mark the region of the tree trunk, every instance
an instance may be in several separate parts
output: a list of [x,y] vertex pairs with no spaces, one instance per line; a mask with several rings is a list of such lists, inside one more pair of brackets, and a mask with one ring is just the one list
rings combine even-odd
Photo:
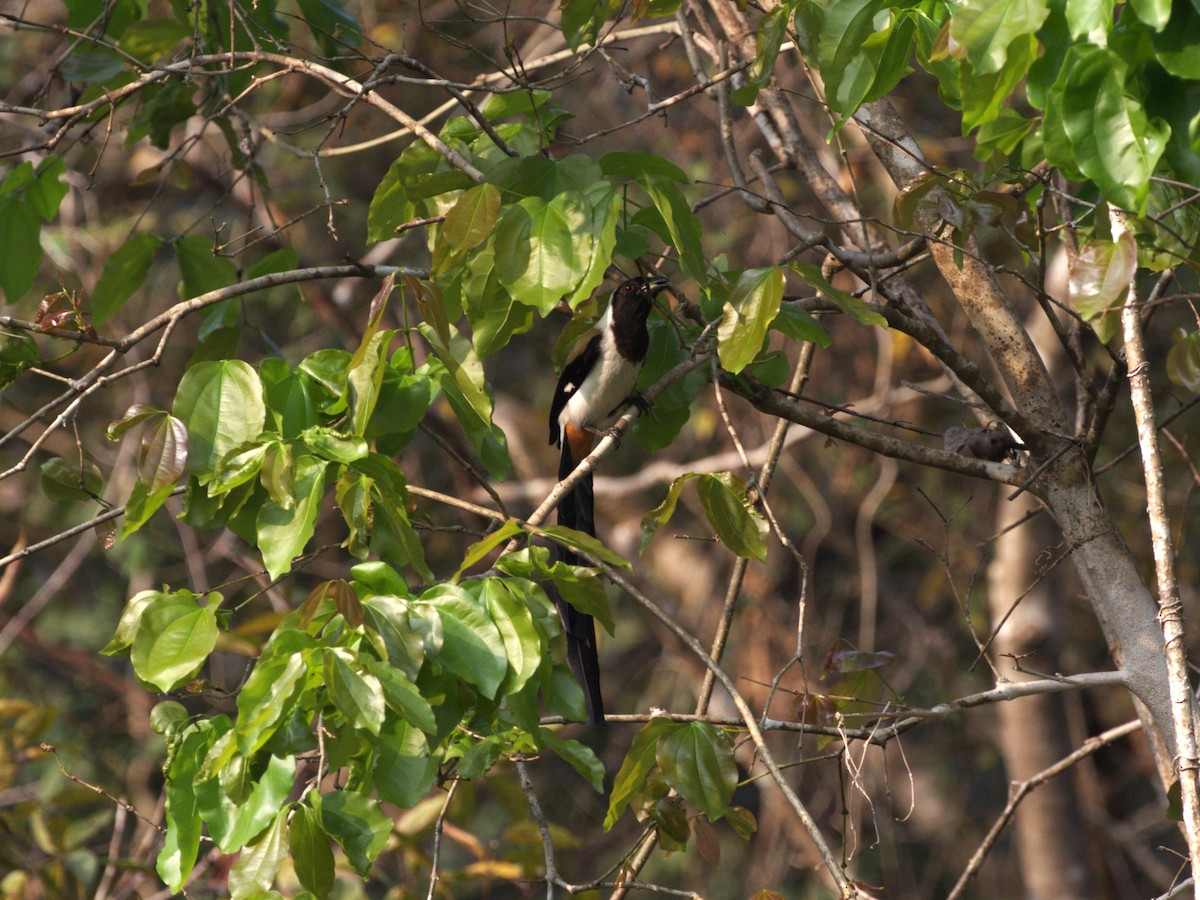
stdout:
[[[1037,672],[1060,672],[1059,651],[1060,610],[1051,597],[1051,587],[1045,581],[1021,597],[1036,577],[1034,561],[1040,556],[1036,520],[1004,532],[996,541],[995,554],[987,570],[989,607],[993,625],[1005,620],[991,647],[1002,673],[1012,681],[1035,680],[1037,676],[1016,671],[1005,657],[1010,654],[1020,659],[1024,667]],[[1086,820],[1080,811],[1071,771],[1048,781],[1026,796],[1015,815],[1015,838],[1025,895],[1030,900],[1094,900],[1097,878],[1080,824]],[[1010,781],[1025,782],[1072,752],[1071,739],[1065,727],[1066,703],[1075,701],[1068,694],[1045,694],[998,705],[999,745]],[[997,533],[1010,526],[1039,505],[1030,497],[1008,502],[1001,498],[996,521]]]

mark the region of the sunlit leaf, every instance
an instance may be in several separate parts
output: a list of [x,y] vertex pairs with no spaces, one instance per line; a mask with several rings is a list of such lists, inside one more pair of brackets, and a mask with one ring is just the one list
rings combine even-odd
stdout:
[[779,267],[745,270],[735,283],[724,305],[721,322],[718,328],[718,354],[722,367],[734,374],[741,372],[758,354],[762,347],[768,331],[780,308],[783,290],[783,273]]
[[161,594],[151,600],[140,616],[131,649],[131,659],[135,673],[143,681],[164,692],[172,690],[193,678],[216,645],[218,634],[216,615],[222,597],[215,593],[208,594],[208,604],[198,605],[199,598],[186,590],[169,594]]

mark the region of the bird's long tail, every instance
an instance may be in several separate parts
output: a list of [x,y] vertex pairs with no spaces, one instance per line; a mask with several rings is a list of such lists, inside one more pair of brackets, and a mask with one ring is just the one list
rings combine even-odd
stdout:
[[[604,711],[600,687],[600,673],[594,620],[592,616],[577,610],[556,594],[556,603],[566,636],[568,662],[583,690],[589,724],[601,724],[604,720]],[[558,508],[558,524],[595,537],[593,479],[589,471],[560,502]],[[573,458],[570,441],[563,439],[558,477],[560,481],[572,473],[579,462]],[[572,566],[582,562],[576,554],[556,544],[556,557]]]

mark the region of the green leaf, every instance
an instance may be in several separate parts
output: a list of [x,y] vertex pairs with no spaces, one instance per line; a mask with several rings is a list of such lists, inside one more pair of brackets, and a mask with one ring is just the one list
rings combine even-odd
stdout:
[[268,827],[255,842],[249,845],[242,851],[230,870],[228,884],[231,900],[242,900],[260,895],[268,890],[273,882],[281,864],[287,856],[286,838],[288,809],[280,809]]
[[1129,6],[1141,21],[1156,31],[1161,31],[1166,27],[1171,16],[1172,8],[1172,0],[1130,0]]
[[1144,214],[1149,191],[1149,182],[1163,153],[1170,134],[1170,128],[1163,120],[1149,118],[1127,80],[1122,60],[1106,48],[1088,47],[1071,51],[1075,61],[1068,71],[1063,91],[1063,125],[1081,171],[1095,182],[1108,199],[1124,208]]
[[518,302],[534,307],[546,316],[558,301],[575,288],[589,267],[593,252],[592,207],[585,195],[577,191],[568,191],[557,195],[548,202],[538,197],[526,197],[506,210],[496,228],[496,270],[499,280]]
[[674,726],[671,722],[652,720],[637,732],[614,780],[603,828],[606,832],[611,830],[630,803],[644,791],[655,764],[658,740]]
[[1087,36],[1093,32],[1107,33],[1111,31],[1114,21],[1114,0],[1065,0],[1065,15],[1071,37],[1078,41],[1086,40]]
[[127,241],[106,257],[92,296],[92,314],[93,324],[98,327],[107,322],[144,283],[161,241],[158,237],[147,233],[139,233],[130,237]]
[[389,719],[381,733],[380,740],[373,745],[369,781],[379,799],[406,808],[415,806],[433,787],[438,775],[438,759],[431,756],[424,733],[406,722]]
[[1171,381],[1195,394],[1200,394],[1200,331],[1189,334],[1180,334],[1168,353],[1166,365],[1167,374]]
[[631,564],[596,538],[586,533],[561,526],[555,525],[545,527],[534,532],[545,535],[561,545],[594,559],[618,568],[631,569]]
[[156,870],[170,891],[177,892],[186,883],[197,860],[202,828],[202,823],[194,791],[196,774],[213,738],[211,730],[192,730],[187,732],[180,745],[176,747],[166,774],[164,818],[167,829],[161,849],[156,860]]
[[304,804],[299,804],[294,809],[288,828],[288,845],[296,875],[302,887],[320,897],[327,897],[334,887],[334,860],[330,838],[321,828],[315,810]]
[[1015,38],[1008,49],[1008,58],[1005,65],[993,73],[981,74],[974,71],[969,64],[963,64],[960,69],[960,84],[961,106],[963,114],[962,129],[964,134],[996,120],[1005,108],[1005,104],[1025,77],[1032,64],[1037,58],[1039,46],[1036,38],[1031,34]]
[[494,185],[485,183],[475,186],[463,192],[448,212],[437,236],[433,254],[433,272],[444,272],[461,262],[468,253],[491,235],[496,226],[500,204],[500,192]]
[[151,603],[165,594],[161,591],[147,590],[138,593],[128,600],[113,636],[100,652],[104,655],[115,655],[128,650],[132,645],[142,614]]
[[230,286],[237,281],[237,269],[232,260],[214,255],[212,239],[199,235],[182,237],[174,243],[181,274],[180,296],[184,299],[196,297],[211,291]]
[[710,523],[722,543],[740,557],[766,561],[769,526],[765,519],[749,501],[745,483],[733,473],[724,472],[698,476],[697,487],[701,504]]
[[1116,242],[1100,240],[1088,241],[1077,253],[1070,269],[1068,285],[1068,301],[1085,321],[1092,321],[1121,306],[1128,291],[1137,266],[1137,246],[1132,235],[1125,231]]
[[340,0],[298,0],[303,17],[322,52],[328,56],[338,56],[344,54],[347,48],[359,46],[362,40],[361,26]]
[[53,457],[42,464],[39,471],[41,487],[48,498],[54,501],[82,501],[96,498],[103,488],[103,475],[94,463],[88,462],[80,463],[78,459],[69,461],[59,457]]
[[36,212],[30,203],[0,197],[0,286],[9,305],[15,303],[27,293],[33,282],[42,258],[42,251],[40,243],[40,223]]
[[521,527],[515,520],[509,519],[499,528],[484,538],[468,547],[462,563],[456,573],[452,576],[451,581],[456,583],[460,580],[463,573],[484,559],[495,549],[508,541],[513,537],[522,533]]
[[171,415],[164,415],[153,426],[148,426],[143,435],[138,454],[138,471],[141,482],[146,485],[151,494],[173,486],[184,473],[188,456],[188,437],[186,425],[179,419]]
[[1006,65],[1010,45],[1018,38],[1036,33],[1050,12],[1046,0],[968,0],[954,12],[950,22],[950,36],[962,49],[977,74],[986,75],[998,72]]
[[220,467],[208,485],[208,493],[211,498],[228,492],[258,476],[261,471],[268,449],[278,442],[265,443],[249,442],[231,451],[221,461]]
[[443,583],[421,594],[420,602],[431,606],[440,616],[443,629],[443,643],[435,658],[437,663],[475,687],[487,698],[494,699],[508,671],[508,662],[503,638],[485,609],[461,587]]
[[164,486],[156,491],[152,491],[140,480],[134,484],[125,506],[124,517],[125,521],[119,538],[123,540],[140,529],[171,495],[175,487],[173,483]]
[[562,4],[560,27],[572,52],[577,52],[582,45],[595,43],[600,29],[607,19],[615,15],[621,4],[619,0],[566,0]]
[[640,180],[662,218],[678,254],[680,263],[684,273],[694,280],[703,284],[706,280],[706,265],[701,244],[701,230],[699,222],[683,195],[671,179],[650,174]]
[[195,473],[204,481],[214,476],[222,459],[233,449],[259,436],[266,421],[261,381],[253,368],[241,360],[215,360],[198,363],[185,373],[176,392],[173,413],[186,425],[188,432],[188,471]]
[[771,325],[771,329],[795,340],[813,342],[825,349],[831,344],[832,339],[825,327],[811,315],[793,304],[782,304],[778,313]]
[[385,847],[392,828],[392,820],[382,812],[377,802],[362,794],[352,790],[335,790],[313,798],[312,802],[321,828],[340,844],[355,872],[365,877],[373,861]]
[[772,267],[745,270],[739,277],[724,304],[722,319],[718,329],[718,354],[722,367],[734,374],[741,372],[758,354],[762,347],[768,331],[780,308],[783,290],[783,276],[781,267]]
[[[222,851],[228,853],[236,852],[257,837],[274,819],[287,799],[295,777],[296,765],[295,760],[270,756],[260,773],[250,758],[234,753],[220,768],[219,776],[199,782],[195,789],[198,807],[213,840]],[[224,741],[234,744],[232,731],[227,731],[210,747],[210,757]],[[204,768],[213,768],[207,760]]]
[[367,441],[360,437],[346,434],[336,429],[322,426],[312,426],[301,433],[300,438],[309,449],[322,458],[337,463],[348,464],[366,457],[370,451]]
[[702,811],[710,821],[715,821],[725,814],[737,784],[737,769],[733,757],[731,743],[726,733],[705,722],[676,723],[658,742],[656,758],[666,780],[681,796]]
[[611,178],[627,178],[636,180],[646,176],[654,176],[685,184],[691,181],[679,167],[657,155],[638,150],[609,152],[600,158],[599,165],[604,175]]
[[348,362],[345,374],[348,406],[351,411],[351,429],[356,436],[363,434],[375,408],[387,364],[387,354],[394,332],[379,327],[389,297],[392,292],[394,283],[392,276],[388,276],[372,303],[372,313],[359,346]]
[[124,51],[145,63],[153,62],[170,54],[180,42],[191,36],[192,32],[188,27],[176,18],[154,17],[132,22],[121,36],[120,45]]
[[697,477],[697,473],[687,473],[675,478],[672,482],[665,497],[656,508],[646,513],[643,518],[640,527],[639,556],[643,555],[647,547],[657,533],[670,519],[674,514],[682,490],[688,480]]
[[818,266],[804,263],[792,263],[788,265],[807,283],[844,312],[863,324],[887,327],[886,318],[858,298],[843,290],[836,288],[825,279]]
[[487,578],[482,581],[482,596],[491,619],[501,636],[508,665],[508,671],[502,686],[502,692],[507,695],[520,691],[539,669],[543,660],[543,642],[535,627],[532,614],[528,606],[510,592],[504,580],[496,578]]
[[555,562],[550,571],[551,577],[563,600],[581,612],[591,616],[604,627],[609,634],[613,634],[615,629],[610,606],[602,581],[594,569],[584,566],[574,566],[561,562]]
[[373,642],[387,662],[403,671],[411,679],[416,679],[424,662],[427,651],[436,653],[442,642],[441,619],[435,612],[423,617],[405,601],[396,596],[380,595],[363,600],[364,624],[370,637],[373,633],[379,640]]
[[603,765],[591,749],[578,741],[558,737],[555,733],[545,728],[538,728],[538,739],[570,765],[590,784],[597,793],[603,794],[605,770]]
[[258,514],[256,524],[257,542],[270,578],[277,578],[289,570],[293,559],[301,554],[314,532],[324,493],[324,480],[327,463],[312,456],[304,455],[296,462],[295,491],[294,504],[289,508],[285,508],[271,499],[264,503]]
[[[1169,25],[1153,37],[1156,60],[1170,73],[1180,78],[1193,80],[1200,79],[1200,55],[1195,51],[1200,44],[1200,11],[1192,3],[1181,3],[1173,8]],[[1188,104],[1194,113],[1194,106]]]
[[432,345],[441,367],[431,367],[431,371],[467,437],[493,477],[503,478],[510,466],[504,434],[492,421],[493,401],[481,362],[470,341],[461,334],[453,333],[449,344],[443,344],[429,325],[422,323],[421,332]]
[[386,706],[398,714],[402,719],[424,732],[431,734],[436,732],[437,726],[432,707],[416,685],[408,678],[402,670],[388,663],[364,655],[361,660],[367,671],[377,679],[381,687]]
[[210,592],[208,605],[200,606],[196,595],[185,590],[167,594],[161,594],[151,600],[140,616],[131,649],[131,661],[138,678],[163,692],[171,691],[193,678],[215,647],[218,635],[216,615],[222,599],[220,594]]
[[335,706],[352,725],[377,735],[383,723],[385,706],[383,688],[378,678],[366,671],[350,651],[342,648],[325,649],[324,658],[325,685]]
[[21,373],[34,366],[39,360],[39,354],[36,342],[25,332],[0,328],[0,391],[9,386]]
[[310,649],[316,644],[309,636],[300,632],[292,632],[288,639],[275,638],[281,650],[263,653],[237,697],[239,714],[236,727],[238,751],[248,756],[256,753],[288,718],[309,677]]

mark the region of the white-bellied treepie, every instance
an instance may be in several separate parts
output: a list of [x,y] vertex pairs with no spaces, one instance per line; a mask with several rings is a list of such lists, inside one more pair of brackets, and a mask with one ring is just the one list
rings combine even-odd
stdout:
[[[594,328],[581,337],[563,367],[551,407],[549,422],[549,442],[560,447],[559,481],[567,477],[590,452],[598,432],[597,425],[617,411],[625,401],[630,400],[649,345],[647,321],[655,295],[667,287],[667,280],[658,276],[629,279],[614,289],[607,309]],[[589,723],[603,723],[604,713],[600,687],[595,628],[592,616],[575,609],[560,597],[555,598],[566,636],[568,663],[583,688]],[[558,504],[558,524],[595,536],[593,480],[590,472]],[[558,557],[572,565],[581,562],[575,554],[560,548]]]

